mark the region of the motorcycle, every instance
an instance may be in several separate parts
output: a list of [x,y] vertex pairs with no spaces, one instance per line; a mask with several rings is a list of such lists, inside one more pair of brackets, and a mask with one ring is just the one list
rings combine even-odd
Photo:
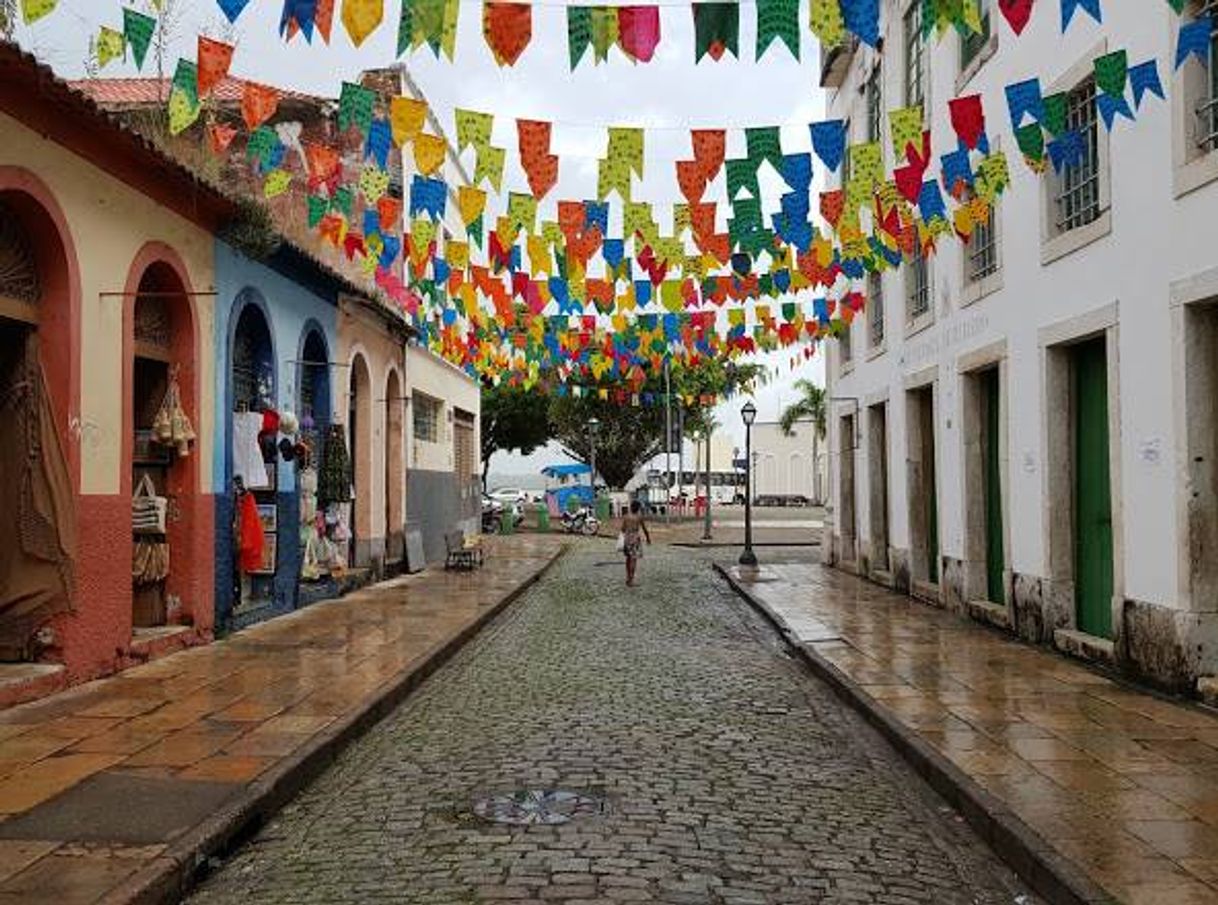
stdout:
[[569,512],[562,513],[561,519],[564,530],[570,534],[582,534],[586,536],[595,536],[599,531],[599,522],[590,508],[585,506],[573,513]]

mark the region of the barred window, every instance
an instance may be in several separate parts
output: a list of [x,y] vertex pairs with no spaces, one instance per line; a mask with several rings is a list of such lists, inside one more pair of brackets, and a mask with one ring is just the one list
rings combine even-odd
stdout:
[[843,322],[843,328],[840,333],[838,341],[841,362],[844,364],[851,362],[853,353],[852,344],[852,332],[851,325]]
[[439,442],[440,413],[441,403],[434,398],[415,392],[412,397],[414,440],[433,443]]
[[969,282],[975,282],[993,274],[999,269],[997,241],[995,222],[995,208],[991,205],[985,222],[975,225],[974,230],[966,249],[966,277]]
[[904,16],[904,43],[906,72],[905,89],[905,105],[909,107],[925,105],[925,45],[922,32],[923,27],[922,2],[914,0]]
[[866,82],[866,95],[868,130],[868,141],[872,142],[879,141],[881,136],[882,94],[882,66],[877,62]]
[[876,272],[868,276],[866,308],[868,312],[869,336],[869,342],[872,347],[878,347],[883,343],[885,334],[884,302],[882,276]]
[[1218,0],[1202,0],[1196,4],[1196,17],[1209,16],[1212,23],[1210,55],[1206,65],[1207,69],[1200,94],[1197,98],[1195,108],[1196,118],[1195,137],[1197,148],[1203,153],[1218,150]]
[[928,261],[919,249],[907,263],[905,269],[905,280],[907,320],[911,323],[929,311],[929,274]]
[[844,124],[844,132],[847,151],[843,155],[841,165],[841,188],[845,188],[848,185],[850,177],[850,155],[848,150],[851,139],[851,123],[847,119]]
[[1094,77],[1085,80],[1067,94],[1067,128],[1082,134],[1084,148],[1078,165],[1065,167],[1056,182],[1056,229],[1059,234],[1090,224],[1101,215],[1100,185],[1100,166]]
[[990,0],[976,0],[979,10],[982,28],[978,33],[967,30],[961,36],[961,70],[967,69],[980,55],[987,45],[991,36],[991,29]]

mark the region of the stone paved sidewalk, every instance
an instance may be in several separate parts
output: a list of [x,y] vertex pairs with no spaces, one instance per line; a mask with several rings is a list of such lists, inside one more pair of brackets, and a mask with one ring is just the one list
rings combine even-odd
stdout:
[[1129,905],[1193,905],[1218,902],[1218,715],[1134,689],[1055,654],[1017,642],[946,611],[935,609],[818,564],[764,566],[758,573],[731,570],[737,585],[785,624],[789,635],[818,663],[828,664],[865,702],[929,744],[1110,895]]
[[469,575],[437,570],[397,579],[253,627],[208,646],[192,649],[0,714],[0,903],[73,905],[98,901],[156,900],[172,889],[200,853],[206,854],[249,818],[262,819],[334,756],[337,750],[388,709],[507,600],[539,575],[561,550],[560,538],[492,538],[486,567]]

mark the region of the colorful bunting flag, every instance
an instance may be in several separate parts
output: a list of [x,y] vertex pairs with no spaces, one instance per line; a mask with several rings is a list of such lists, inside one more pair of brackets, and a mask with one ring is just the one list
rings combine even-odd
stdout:
[[384,0],[343,0],[341,19],[353,43],[357,48],[382,24],[384,12]]
[[198,88],[200,97],[206,97],[228,74],[235,47],[201,35],[198,37],[197,52]]
[[124,35],[128,44],[132,49],[137,68],[141,71],[156,27],[156,19],[130,8],[124,7]]
[[398,96],[390,100],[390,123],[394,144],[400,147],[412,140],[420,133],[424,125],[428,109],[426,101]]
[[617,8],[619,41],[622,51],[634,62],[650,62],[659,43],[661,34],[659,10],[657,6],[623,6]]
[[1178,34],[1175,67],[1178,70],[1190,56],[1196,56],[1203,64],[1208,65],[1210,61],[1211,36],[1213,31],[1213,18],[1207,15],[1199,17],[1193,21],[1181,25]]
[[1065,33],[1077,9],[1081,8],[1085,11],[1098,23],[1102,23],[1102,17],[1100,5],[1100,0],[1061,0],[1061,31]]
[[371,126],[375,101],[375,92],[356,83],[344,82],[341,89],[338,120],[340,132],[344,133],[354,126],[358,129],[361,135],[366,137]]
[[23,20],[26,25],[31,25],[48,15],[56,8],[58,0],[22,0],[21,7]]
[[244,10],[250,0],[218,0],[218,4],[228,19],[230,23],[234,23]]
[[273,87],[245,81],[243,90],[242,105],[242,116],[248,130],[253,131],[272,117],[276,112],[280,98],[279,91]]
[[823,48],[827,49],[835,47],[842,42],[846,34],[845,24],[842,15],[840,0],[810,0],[810,30],[819,40]]
[[1133,93],[1135,108],[1140,109],[1144,96],[1148,92],[1154,94],[1161,100],[1165,100],[1165,95],[1157,67],[1157,61],[1152,58],[1144,62],[1131,67],[1128,74]]
[[483,9],[483,32],[485,40],[498,64],[502,66],[514,65],[531,40],[532,32],[531,4],[507,2],[503,0],[486,0]]
[[435,173],[443,163],[448,145],[443,138],[425,133],[421,133],[414,138],[413,146],[414,158],[417,169],[424,175],[429,176]]
[[1030,20],[1034,0],[998,0],[1000,11],[1016,35],[1020,35]]
[[726,51],[738,57],[739,21],[739,3],[733,2],[701,2],[693,4],[693,14],[695,27],[695,63],[708,53],[714,61],[719,61]]
[[126,42],[124,34],[108,27],[102,26],[96,41],[96,49],[98,65],[103,68],[111,61],[125,54]]
[[811,124],[810,129],[813,149],[831,173],[836,172],[842,161],[845,150],[846,140],[845,122],[841,120],[830,120]]
[[796,60],[800,59],[800,38],[798,21],[799,5],[798,0],[756,0],[757,12],[757,31],[755,56],[759,60],[776,37],[782,41]]

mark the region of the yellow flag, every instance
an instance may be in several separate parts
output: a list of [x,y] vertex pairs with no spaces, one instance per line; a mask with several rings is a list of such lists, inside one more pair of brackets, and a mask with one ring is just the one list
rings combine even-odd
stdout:
[[22,10],[23,21],[28,25],[32,24],[45,16],[54,10],[59,0],[22,0],[21,8]]
[[810,7],[810,30],[821,41],[825,48],[831,48],[841,43],[846,34],[845,25],[839,0],[811,0]]
[[390,104],[390,119],[394,142],[400,147],[407,141],[412,140],[422,131],[428,108],[425,101],[404,97],[394,97]]
[[463,224],[467,226],[483,214],[486,203],[486,192],[470,186],[460,186],[458,190],[458,206]]
[[200,115],[200,106],[197,102],[193,102],[189,94],[182,89],[174,88],[170,94],[168,105],[169,119],[169,128],[171,135],[178,135],[194,123]]
[[454,270],[463,271],[468,267],[469,261],[469,244],[466,242],[448,241],[445,247],[446,259],[448,263]]
[[383,0],[343,0],[342,15],[342,21],[349,34],[354,45],[358,48],[363,42],[383,21]]
[[529,236],[527,242],[528,254],[531,267],[534,273],[544,273],[548,275],[553,273],[554,267],[548,244],[543,237],[535,236]]
[[124,34],[113,29],[103,26],[100,31],[96,44],[97,59],[100,67],[105,67],[108,63],[124,54],[126,44]]
[[414,140],[414,157],[416,165],[420,173],[426,176],[430,176],[436,172],[444,161],[446,146],[445,139],[424,133],[419,133]]
[[270,199],[277,197],[285,193],[290,185],[292,178],[290,173],[281,169],[277,169],[269,173],[264,184],[264,194],[265,198]]

